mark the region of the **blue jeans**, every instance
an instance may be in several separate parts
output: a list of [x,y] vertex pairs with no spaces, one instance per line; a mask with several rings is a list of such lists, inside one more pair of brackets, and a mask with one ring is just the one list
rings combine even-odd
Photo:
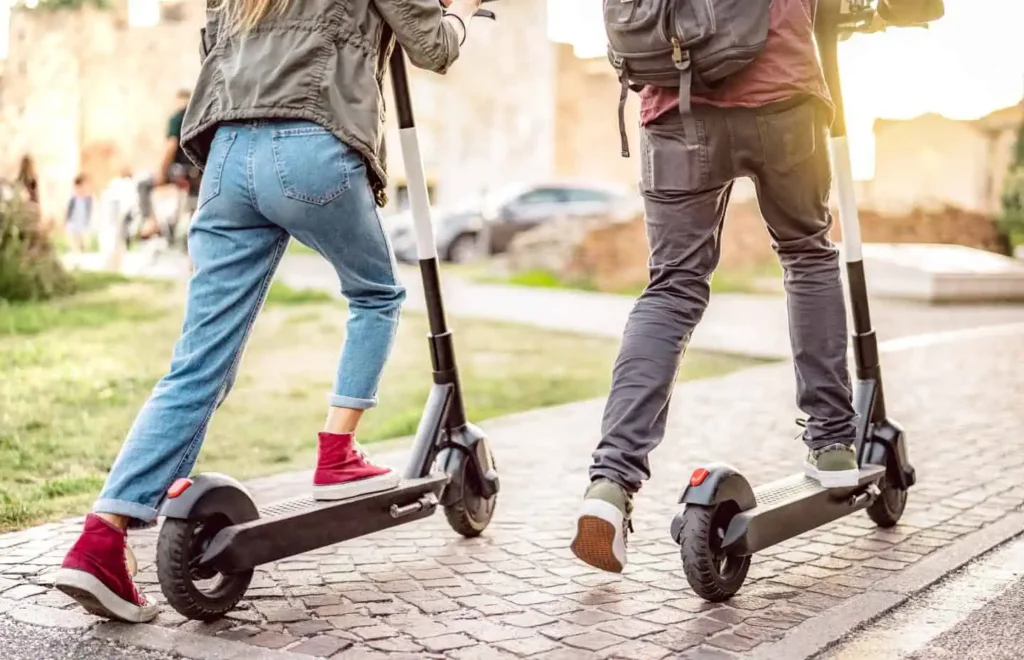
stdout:
[[320,253],[334,266],[349,304],[347,331],[329,405],[362,410],[375,406],[380,376],[392,345],[406,291],[397,280],[395,260],[376,207],[365,164],[359,155],[317,124],[302,122],[258,122],[220,125],[213,140],[200,188],[197,211],[189,232],[189,248],[195,271],[189,283],[183,330],[174,348],[169,371],[158,383],[138,415],[113,466],[94,511],[131,517],[135,524],[153,522],[169,485],[192,470],[212,415],[232,387],[243,349],[291,236]]

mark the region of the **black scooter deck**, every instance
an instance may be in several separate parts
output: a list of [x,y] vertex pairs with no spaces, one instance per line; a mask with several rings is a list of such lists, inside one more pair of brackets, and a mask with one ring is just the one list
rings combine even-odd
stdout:
[[438,497],[448,480],[446,474],[434,474],[427,477],[402,481],[396,489],[340,501],[316,501],[307,496],[288,500],[260,509],[258,519],[226,528],[218,533],[202,556],[200,565],[213,567],[225,574],[242,571],[280,559],[362,536],[431,515],[438,505]]
[[825,489],[817,482],[801,474],[786,477],[753,489],[757,506],[734,516],[721,546],[730,553],[742,556],[751,555],[775,544],[826,524],[868,506],[873,500],[868,494],[868,488],[880,480],[886,470],[883,466],[867,465],[860,469],[859,486],[843,489]]

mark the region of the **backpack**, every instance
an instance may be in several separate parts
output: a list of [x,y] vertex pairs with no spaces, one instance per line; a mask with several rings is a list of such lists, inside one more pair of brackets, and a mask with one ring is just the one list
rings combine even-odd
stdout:
[[630,156],[625,129],[624,109],[629,89],[638,92],[647,85],[679,89],[679,109],[685,124],[692,119],[691,90],[709,91],[751,63],[763,50],[769,29],[772,0],[604,0],[604,20],[608,41],[608,56],[622,86],[618,111],[622,156]]

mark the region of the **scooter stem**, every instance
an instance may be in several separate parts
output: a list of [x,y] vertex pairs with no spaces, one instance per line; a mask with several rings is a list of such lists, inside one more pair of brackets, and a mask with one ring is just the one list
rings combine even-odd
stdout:
[[852,172],[852,165],[838,64],[838,25],[825,16],[817,30],[817,41],[824,74],[835,109],[835,117],[830,130],[831,138],[830,144],[838,196],[838,203],[853,327],[852,339],[857,380],[874,381],[877,387],[870,411],[871,422],[885,419],[884,398],[882,392],[878,344],[871,322],[862,251],[861,229]]

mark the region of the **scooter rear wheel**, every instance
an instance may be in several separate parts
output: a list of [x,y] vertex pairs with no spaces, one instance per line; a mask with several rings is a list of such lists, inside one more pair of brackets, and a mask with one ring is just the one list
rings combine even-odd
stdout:
[[725,601],[737,593],[745,580],[750,566],[751,558],[732,555],[722,551],[721,544],[730,521],[740,510],[734,502],[726,502],[715,506],[687,505],[683,513],[683,523],[680,535],[681,554],[684,571],[688,582],[698,596],[711,602]]
[[237,573],[223,574],[211,568],[198,566],[198,560],[217,533],[233,523],[225,514],[217,514],[199,520],[165,519],[158,539],[157,550],[157,572],[162,591],[168,602],[177,612],[191,619],[209,621],[219,618],[231,610],[243,597],[255,572],[251,569]]
[[[454,502],[444,507],[445,517],[453,530],[464,537],[473,538],[482,534],[492,519],[497,499],[497,493],[488,499],[478,494],[479,486],[475,483],[476,475],[469,460],[462,455],[456,474],[447,487],[457,489]],[[490,465],[495,466],[493,454],[488,450]]]
[[895,526],[900,520],[905,509],[908,491],[894,486],[889,481],[888,476],[884,476],[878,485],[881,492],[874,502],[866,510],[868,517],[880,527],[887,528]]

